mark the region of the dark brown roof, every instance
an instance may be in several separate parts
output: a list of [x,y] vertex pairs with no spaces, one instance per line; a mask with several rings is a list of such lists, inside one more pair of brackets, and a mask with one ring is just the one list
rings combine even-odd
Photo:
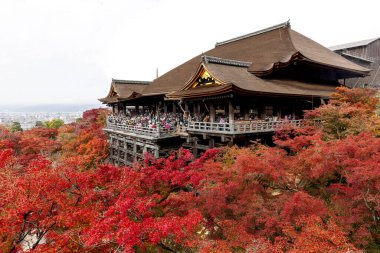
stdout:
[[228,59],[221,63],[213,60],[211,57],[209,61],[205,61],[200,65],[215,79],[222,80],[223,84],[222,85],[208,86],[204,86],[193,88],[189,88],[190,82],[180,91],[167,94],[168,97],[173,99],[191,97],[198,97],[216,95],[227,93],[233,91],[238,91],[241,93],[249,93],[253,94],[267,95],[306,96],[328,97],[335,89],[336,85],[329,85],[317,83],[309,83],[292,80],[283,80],[263,79],[254,75],[248,71],[247,67],[243,65],[238,65],[233,62],[229,64]]
[[[264,76],[270,74],[276,68],[286,66],[296,59],[308,61],[341,70],[348,75],[355,76],[366,75],[370,70],[355,64],[306,37],[290,29],[290,24],[288,22],[259,31],[216,44],[215,48],[203,53],[209,56],[240,61],[251,62],[253,63],[247,70],[258,76]],[[142,91],[143,95],[146,96],[171,93],[180,90],[194,74],[197,70],[201,61],[201,55],[199,55],[168,72],[155,80]]]
[[104,98],[97,99],[100,101],[104,103],[114,103],[120,101],[126,100],[140,96],[142,92],[147,85],[151,84],[151,82],[146,81],[142,81],[124,80],[112,79],[111,85],[110,88],[108,95]]
[[368,74],[371,70],[356,64],[337,54],[325,47],[295,31],[289,29],[289,33],[292,39],[292,42],[294,46],[306,60],[332,67],[346,70],[359,73],[360,74]]

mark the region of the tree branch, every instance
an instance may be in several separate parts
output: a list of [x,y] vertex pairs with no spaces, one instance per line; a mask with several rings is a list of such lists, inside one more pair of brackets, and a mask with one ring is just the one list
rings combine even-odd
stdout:
[[161,204],[164,201],[169,197],[171,193],[180,191],[181,190],[186,191],[184,192],[189,192],[194,190],[190,187],[182,187],[176,186],[174,187],[169,191],[158,201],[157,200],[157,204]]
[[160,242],[158,245],[165,250],[169,251],[170,252],[177,253],[177,251],[173,249],[172,249],[164,244],[163,242]]
[[55,226],[56,222],[53,222],[50,226],[46,228],[44,232],[43,232],[38,236],[36,237],[38,238],[37,241],[33,244],[32,249],[35,249],[38,245],[39,243],[50,229]]

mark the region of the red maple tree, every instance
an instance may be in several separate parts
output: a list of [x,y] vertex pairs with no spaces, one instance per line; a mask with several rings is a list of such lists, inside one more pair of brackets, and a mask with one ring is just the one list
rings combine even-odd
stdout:
[[[195,159],[188,150],[182,149],[166,158],[155,159],[148,154],[142,164],[132,167],[118,167],[103,163],[108,154],[106,138],[102,130],[107,110],[92,110],[85,113],[82,121],[63,126],[57,130],[39,128],[14,134],[0,127],[0,245],[3,252],[18,252],[24,250],[36,252],[257,252],[358,252],[364,250],[379,250],[380,240],[380,139],[376,137],[377,119],[373,113],[375,101],[366,92],[338,89],[330,104],[308,113],[311,119],[317,119],[322,123],[301,128],[286,126],[275,134],[276,147],[255,144],[247,148],[228,148],[207,150],[200,158]],[[358,125],[359,120],[369,120],[369,124]]]

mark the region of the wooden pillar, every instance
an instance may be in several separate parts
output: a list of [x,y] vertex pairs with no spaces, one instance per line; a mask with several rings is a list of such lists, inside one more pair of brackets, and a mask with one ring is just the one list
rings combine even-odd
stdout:
[[186,101],[185,103],[185,111],[188,112],[189,112],[189,105]]
[[122,115],[126,116],[126,105],[124,104],[122,104]]
[[177,109],[176,103],[174,101],[173,103],[173,113],[176,113]]
[[244,119],[247,120],[249,119],[249,109],[246,104],[244,104],[244,108],[242,105],[241,110],[243,110],[244,115]]
[[232,136],[229,140],[227,145],[230,147],[234,146],[233,145],[233,139]]
[[159,146],[156,145],[156,147],[154,151],[154,154],[155,158],[159,158]]
[[215,116],[216,116],[214,104],[211,103],[210,106],[210,121],[211,123],[215,122]]
[[214,148],[215,144],[215,142],[213,138],[211,137],[209,140],[209,148]]
[[123,144],[124,158],[124,163],[126,166],[128,162],[127,157],[127,142],[125,136],[123,139]]
[[134,139],[133,142],[133,160],[136,161],[137,155],[137,146],[136,139]]
[[196,106],[197,112],[197,114],[200,115],[200,103],[197,103],[197,108]]
[[197,147],[198,141],[195,139],[193,143],[193,156],[196,157],[198,156],[198,151]]
[[115,108],[115,104],[112,104],[112,113],[115,114],[116,112]]
[[157,118],[156,123],[156,132],[159,133],[160,131],[160,102],[158,102],[156,108],[157,108],[156,111],[156,120]]
[[109,138],[109,148],[110,156],[111,160],[114,154],[112,153],[114,153],[113,150],[113,143],[112,145],[113,141],[113,139],[111,135]]
[[234,123],[234,109],[232,101],[230,99],[228,106],[229,110],[228,108],[229,116],[229,123],[233,125]]

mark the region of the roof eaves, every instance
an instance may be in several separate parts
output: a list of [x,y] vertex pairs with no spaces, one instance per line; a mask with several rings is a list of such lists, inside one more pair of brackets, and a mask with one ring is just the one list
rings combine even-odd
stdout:
[[[361,75],[362,77],[368,75],[371,70],[372,69],[364,68],[363,66],[363,70],[357,70],[345,67],[337,66],[329,64],[325,64],[325,65],[333,68],[342,70],[347,71],[353,72]],[[320,63],[311,59],[305,57],[305,59],[303,60],[310,62],[318,64],[320,64]]]
[[254,36],[271,31],[277,29],[281,28],[290,27],[290,20],[280,24],[263,29],[255,32],[244,35],[230,39],[225,41],[219,42],[216,43],[215,47],[219,46],[233,42],[247,38]]

